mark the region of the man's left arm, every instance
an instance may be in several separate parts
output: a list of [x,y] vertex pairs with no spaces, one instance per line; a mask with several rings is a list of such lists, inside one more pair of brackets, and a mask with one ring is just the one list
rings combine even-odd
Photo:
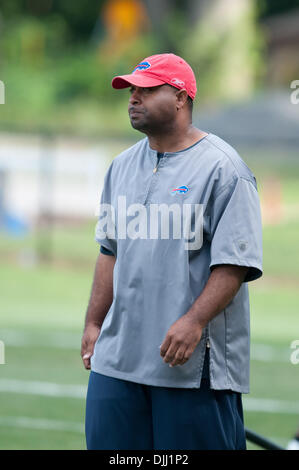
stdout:
[[254,181],[239,177],[233,180],[231,184],[224,184],[215,196],[211,210],[211,245],[210,252],[211,256],[210,263],[211,274],[202,292],[187,312],[174,323],[170,327],[160,348],[160,354],[169,365],[182,365],[188,360],[195,349],[201,338],[203,328],[218,314],[225,309],[235,296],[243,282],[248,282],[259,278],[262,274],[262,230],[259,199]]
[[172,366],[185,364],[192,354],[201,338],[203,328],[230,303],[237,293],[241,285],[244,280],[249,268],[244,266],[226,265],[214,266],[206,285],[202,292],[192,305],[188,312],[184,315],[171,326],[160,348],[160,353],[166,363]]

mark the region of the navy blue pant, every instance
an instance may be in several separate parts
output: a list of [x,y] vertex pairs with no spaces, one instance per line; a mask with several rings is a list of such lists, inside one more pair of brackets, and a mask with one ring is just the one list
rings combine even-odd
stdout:
[[90,373],[86,404],[86,420],[85,424],[87,449],[110,450],[148,450],[245,450],[246,446],[241,395],[242,394],[228,390],[217,391],[210,389],[207,371],[207,360],[205,360],[205,372],[199,389],[191,388],[177,388],[146,385],[110,377],[94,372]]

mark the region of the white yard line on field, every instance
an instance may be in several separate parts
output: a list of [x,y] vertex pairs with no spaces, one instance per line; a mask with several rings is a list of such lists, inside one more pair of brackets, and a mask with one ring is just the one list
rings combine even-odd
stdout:
[[293,402],[281,400],[272,399],[264,398],[256,398],[243,396],[242,398],[244,410],[248,412],[253,412],[276,413],[296,415],[299,415],[299,402]]
[[0,339],[4,342],[6,346],[19,347],[46,348],[69,349],[79,350],[81,346],[81,334],[69,332],[37,332],[8,329],[1,329],[0,333],[1,337]]
[[[81,434],[85,434],[84,423],[71,422],[67,421],[61,421],[46,419],[34,418],[23,416],[6,416],[4,417],[0,417],[0,427],[7,428],[7,427],[20,428],[24,428],[33,430],[50,431],[71,432]],[[269,439],[283,446],[287,444],[288,439],[284,437],[271,436]]]
[[81,385],[68,385],[45,382],[37,381],[27,381],[11,379],[0,379],[0,392],[24,394],[46,396],[50,397],[69,398],[79,398],[81,399],[86,397],[87,386]]
[[278,346],[274,346],[257,343],[251,343],[251,351],[250,356],[251,360],[263,362],[278,362],[285,363],[290,362],[290,357],[292,350],[288,348]]
[[[0,339],[4,342],[5,346],[10,347],[51,348],[73,350],[79,351],[81,347],[81,334],[69,332],[40,332],[36,333],[10,329],[1,329],[0,335],[1,335]],[[274,346],[257,343],[253,343],[251,346],[251,360],[265,362],[280,362],[284,363],[289,362],[290,359],[291,349],[278,346]]]
[[[0,392],[5,393],[11,393],[35,395],[60,398],[70,398],[85,399],[87,388],[85,385],[68,385],[45,382],[16,380],[12,379],[0,379]],[[299,414],[299,402],[293,402],[264,398],[254,398],[243,395],[243,406],[245,411],[252,412],[278,413],[287,414]]]
[[32,429],[45,430],[62,431],[78,433],[84,433],[84,424],[80,423],[63,421],[52,420],[46,419],[34,418],[22,416],[2,416],[0,419],[0,426],[5,427],[12,427]]

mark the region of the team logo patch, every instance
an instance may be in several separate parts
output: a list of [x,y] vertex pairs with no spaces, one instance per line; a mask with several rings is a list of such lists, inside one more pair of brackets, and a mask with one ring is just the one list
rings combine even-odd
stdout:
[[151,64],[149,62],[145,61],[146,62],[142,62],[137,65],[134,69],[132,73],[133,73],[137,70],[138,70],[142,71],[147,69],[151,67]]
[[244,250],[245,252],[248,246],[248,242],[246,241],[240,240],[239,242],[238,240],[238,245],[240,250],[244,252]]
[[181,186],[177,188],[173,188],[171,191],[172,196],[173,195],[178,194],[184,194],[188,192],[189,190],[190,189],[186,186]]
[[177,78],[173,78],[171,81],[172,84],[173,82],[173,84],[178,86],[183,87],[185,86],[185,82]]

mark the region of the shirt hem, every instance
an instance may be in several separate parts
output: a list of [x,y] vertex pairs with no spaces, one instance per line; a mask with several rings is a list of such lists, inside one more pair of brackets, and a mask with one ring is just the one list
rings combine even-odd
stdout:
[[172,382],[165,381],[164,379],[155,379],[156,384],[152,381],[141,378],[133,375],[118,371],[92,367],[91,371],[98,373],[109,376],[138,383],[146,385],[155,386],[167,387],[178,388],[200,388],[200,384],[194,382],[187,384],[182,385],[182,383]]
[[[118,371],[92,367],[91,371],[97,373],[111,377],[151,386],[156,386],[174,388],[191,388],[200,389],[201,380],[195,384],[194,382],[182,384],[182,383],[164,381],[163,379],[155,379],[156,384],[149,380],[144,379],[133,375]],[[212,386],[210,381],[210,389],[219,390],[231,390],[235,392],[242,393],[249,393],[249,391],[241,387],[226,387]]]

